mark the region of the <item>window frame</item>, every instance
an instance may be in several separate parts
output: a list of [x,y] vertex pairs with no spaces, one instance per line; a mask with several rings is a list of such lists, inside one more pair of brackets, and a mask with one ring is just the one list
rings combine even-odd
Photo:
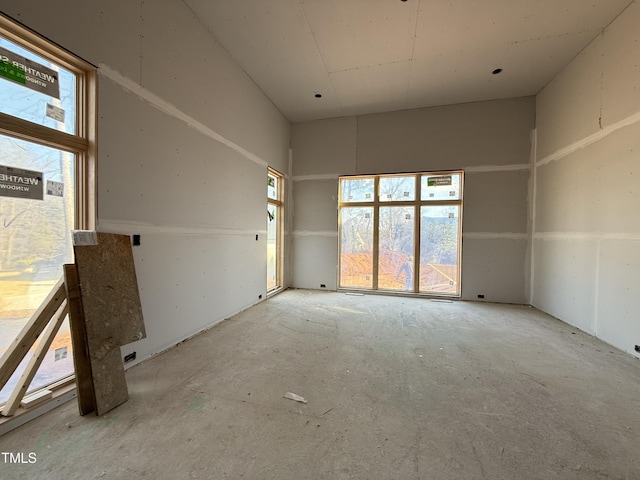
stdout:
[[[75,174],[74,225],[76,229],[95,230],[97,220],[97,88],[98,76],[96,67],[0,12],[0,35],[15,44],[75,74],[76,90],[75,134],[70,134],[0,112],[0,134],[18,139],[68,152],[75,156]],[[49,404],[57,406],[57,399],[68,395],[75,387],[75,373],[37,390],[50,389],[53,393],[53,398],[31,410],[20,409],[11,416],[0,418],[0,434],[24,423],[19,417],[24,416],[30,419],[50,409]]]
[[[338,246],[337,290],[342,291],[356,291],[377,292],[389,294],[459,298],[462,293],[461,283],[462,257],[462,229],[464,185],[464,170],[447,170],[445,171],[429,171],[421,172],[363,175],[354,175],[338,176]],[[457,284],[455,293],[420,291],[420,274],[421,210],[422,206],[452,206],[458,206],[459,210],[457,233]],[[380,207],[414,207],[414,225],[413,268],[413,289],[409,291],[379,288],[378,282],[379,278],[380,220]],[[343,286],[341,282],[342,262],[342,209],[351,207],[373,207],[372,287],[359,287]],[[422,177],[437,176],[460,175],[459,192],[458,197],[452,200],[437,199],[431,200],[422,198]],[[395,177],[414,177],[415,185],[414,200],[381,200],[380,179]],[[359,179],[373,179],[374,183],[372,199],[368,201],[343,201],[343,180],[357,180]]]
[[66,133],[0,112],[0,133],[27,141],[67,151],[76,155],[76,206],[76,229],[95,229],[97,214],[96,176],[97,164],[97,73],[96,67],[54,44],[38,34],[0,13],[0,34],[23,48],[49,60],[73,73],[76,78],[76,134]]
[[[268,167],[267,176],[271,176],[275,177],[277,181],[276,192],[276,198],[271,198],[267,194],[267,207],[274,206],[277,210],[276,239],[276,278],[275,285],[269,289],[267,284],[267,296],[270,296],[282,290],[284,286],[284,278],[283,274],[284,266],[284,260],[283,256],[284,248],[284,217],[285,213],[284,190],[284,175],[279,172],[272,167]],[[268,241],[268,232],[267,234],[267,243]],[[267,225],[267,233],[268,231],[268,223]]]

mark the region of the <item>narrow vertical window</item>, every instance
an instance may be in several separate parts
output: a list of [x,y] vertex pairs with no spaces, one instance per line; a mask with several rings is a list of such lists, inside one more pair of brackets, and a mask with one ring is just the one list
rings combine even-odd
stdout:
[[[5,367],[5,354],[21,330],[61,278],[63,264],[73,262],[71,235],[73,229],[95,229],[95,68],[0,14],[0,356]],[[28,387],[29,392],[60,383],[74,376],[68,319],[64,319],[51,344]],[[0,379],[0,405],[7,401],[20,381],[27,362],[23,361],[8,379],[4,373]]]
[[270,168],[267,175],[267,292],[271,293],[283,287],[282,275],[283,265],[282,253],[283,235],[283,213],[284,209],[283,194],[283,176],[276,171]]

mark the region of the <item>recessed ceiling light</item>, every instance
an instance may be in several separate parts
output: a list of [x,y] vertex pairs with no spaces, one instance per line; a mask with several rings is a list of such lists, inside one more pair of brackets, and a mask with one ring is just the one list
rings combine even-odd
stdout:
[[503,71],[502,68],[497,68],[492,71],[493,76],[494,75],[497,75],[501,73]]
[[321,98],[322,96],[322,94],[318,93],[317,92],[314,96],[316,97],[314,98]]

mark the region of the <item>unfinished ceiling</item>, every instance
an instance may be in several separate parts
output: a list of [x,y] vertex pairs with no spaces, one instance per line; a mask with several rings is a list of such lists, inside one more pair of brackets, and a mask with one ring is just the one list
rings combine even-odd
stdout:
[[622,11],[631,4],[631,0],[267,0],[184,0],[218,40],[289,120],[300,121],[536,94]]

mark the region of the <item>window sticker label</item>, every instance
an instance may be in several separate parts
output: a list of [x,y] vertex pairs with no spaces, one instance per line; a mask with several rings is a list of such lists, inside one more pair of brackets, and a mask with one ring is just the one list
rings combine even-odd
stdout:
[[0,47],[0,77],[55,98],[60,99],[58,77],[58,72],[19,55],[4,48]]
[[43,173],[29,170],[0,165],[0,196],[40,200],[44,200],[43,189]]
[[64,183],[48,180],[47,179],[46,188],[47,195],[62,197],[64,196]]
[[427,177],[427,183],[429,187],[436,186],[447,186],[452,185],[452,178],[449,174],[449,176]]
[[54,350],[54,361],[58,361],[67,358],[68,350],[67,346],[65,346]]
[[26,81],[26,76],[23,70],[2,59],[4,57],[0,57],[0,76],[8,79],[18,84],[25,85]]
[[59,122],[64,123],[65,119],[65,111],[61,108],[51,104],[47,103],[46,108],[46,116],[55,120]]

